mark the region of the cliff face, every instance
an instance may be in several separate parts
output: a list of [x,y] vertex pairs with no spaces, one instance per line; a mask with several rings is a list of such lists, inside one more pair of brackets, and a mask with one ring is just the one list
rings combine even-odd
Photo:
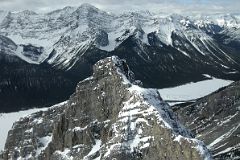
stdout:
[[180,120],[200,139],[204,141],[204,142],[212,152],[215,159],[223,160],[227,160],[238,159],[240,158],[240,121],[240,82],[234,82],[232,84],[198,100],[197,102],[190,105],[185,106],[175,107],[176,112],[179,116]]
[[176,117],[170,108],[161,98],[157,91],[153,89],[144,89],[138,86],[140,82],[134,80],[134,75],[129,69],[125,61],[115,57],[110,57],[95,63],[93,70],[93,76],[80,82],[77,86],[75,93],[64,103],[52,107],[47,111],[43,112],[39,112],[21,119],[13,125],[12,130],[10,130],[3,155],[3,159],[40,159],[48,160],[71,159],[81,159],[88,160],[97,159],[106,160],[115,159],[119,160],[124,159],[135,160],[139,159],[154,160],[168,159],[171,160],[192,159],[196,160],[205,159],[212,159],[203,143],[191,137],[191,135],[178,121]]

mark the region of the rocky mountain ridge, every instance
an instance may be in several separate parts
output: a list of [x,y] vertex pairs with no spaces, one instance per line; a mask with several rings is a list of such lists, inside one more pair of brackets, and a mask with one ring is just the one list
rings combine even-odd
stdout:
[[240,95],[239,91],[240,83],[239,81],[233,83],[226,87],[222,88],[217,91],[198,100],[194,103],[186,105],[175,106],[173,109],[178,116],[180,121],[196,135],[196,137],[204,141],[204,142],[212,152],[214,159],[221,160],[234,160],[240,158],[240,137],[239,139],[240,131],[240,124],[239,126],[240,118],[240,107],[239,109],[240,103]]
[[161,159],[169,159],[173,160],[182,159],[212,159],[203,142],[193,138],[190,132],[181,125],[168,105],[161,98],[157,90],[153,89],[146,89],[139,87],[141,83],[135,80],[133,72],[131,72],[125,61],[115,57],[110,57],[96,63],[92,77],[79,82],[75,92],[67,102],[52,107],[47,111],[38,112],[34,114],[24,117],[14,124],[12,130],[10,130],[2,158],[5,159],[55,159],[111,159],[146,159],[150,160]]

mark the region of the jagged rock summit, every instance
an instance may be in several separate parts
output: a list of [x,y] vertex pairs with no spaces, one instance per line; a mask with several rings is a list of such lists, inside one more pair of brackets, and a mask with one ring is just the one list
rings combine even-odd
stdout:
[[211,156],[202,142],[196,139],[192,138],[191,133],[181,125],[168,105],[161,98],[156,89],[143,89],[136,84],[142,84],[138,81],[135,81],[134,76],[125,61],[113,56],[97,62],[94,66],[93,76],[82,81],[78,84],[75,92],[68,101],[51,107],[49,110],[36,113],[22,118],[14,124],[8,135],[7,141],[5,145],[5,150],[2,156],[3,160],[10,159],[40,159],[49,160],[72,159],[91,160],[95,159],[102,160],[108,160],[113,159],[120,160],[124,159],[133,160],[145,159],[150,160],[162,160],[160,159],[182,160],[195,159],[193,160],[211,159]]

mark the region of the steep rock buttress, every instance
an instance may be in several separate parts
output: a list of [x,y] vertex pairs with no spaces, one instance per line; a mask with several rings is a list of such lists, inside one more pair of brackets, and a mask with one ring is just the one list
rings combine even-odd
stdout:
[[202,142],[192,138],[191,134],[179,123],[176,117],[168,105],[161,98],[157,90],[140,88],[141,82],[134,80],[134,75],[130,70],[125,61],[113,56],[100,61],[95,64],[93,70],[93,76],[82,81],[77,85],[75,93],[64,103],[52,107],[47,111],[39,112],[20,119],[19,121],[15,123],[9,132],[4,152],[2,156],[3,160],[10,159],[40,159],[48,160],[71,159],[77,159],[90,160],[95,159],[108,160],[115,159],[119,160],[124,159],[133,160],[137,159],[154,160],[168,159],[173,160],[191,159],[198,160],[212,158]]

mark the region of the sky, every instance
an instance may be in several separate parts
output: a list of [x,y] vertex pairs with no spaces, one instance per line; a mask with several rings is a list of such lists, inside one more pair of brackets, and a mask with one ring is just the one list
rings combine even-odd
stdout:
[[48,12],[57,9],[63,8],[67,6],[79,6],[83,3],[88,3],[93,5],[100,9],[111,12],[122,12],[134,10],[148,10],[156,12],[179,13],[191,12],[198,13],[236,13],[240,12],[240,0],[0,0],[0,10],[18,11],[25,10],[32,10],[39,13],[42,12]]

